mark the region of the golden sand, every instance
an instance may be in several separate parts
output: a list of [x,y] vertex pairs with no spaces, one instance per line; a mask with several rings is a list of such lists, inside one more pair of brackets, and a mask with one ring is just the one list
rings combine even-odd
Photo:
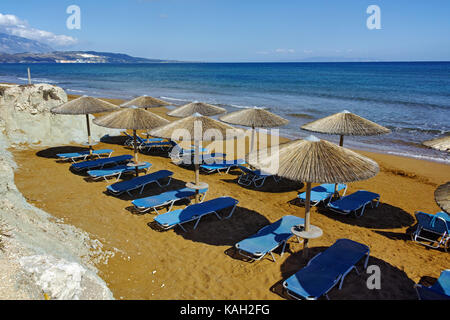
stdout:
[[[203,218],[195,231],[192,223],[186,224],[187,233],[178,228],[161,233],[151,226],[155,213],[138,214],[130,210],[132,198],[128,196],[114,197],[105,193],[108,183],[104,181],[93,182],[69,171],[70,163],[57,163],[54,154],[73,151],[75,146],[64,146],[55,148],[36,148],[24,150],[11,149],[18,165],[15,177],[16,185],[30,203],[69,223],[86,231],[104,243],[106,249],[118,248],[119,252],[105,264],[98,265],[99,272],[117,299],[285,299],[282,289],[282,281],[304,266],[307,261],[301,257],[302,246],[292,238],[284,255],[280,257],[279,250],[275,252],[276,262],[271,261],[270,256],[255,263],[244,262],[235,253],[233,247],[235,243],[255,233],[258,229],[287,215],[304,216],[304,208],[292,201],[306,187],[302,184],[283,181],[277,184],[270,178],[261,189],[240,186],[236,183],[239,171],[232,171],[228,174],[201,175],[200,179],[210,185],[207,199],[228,195],[239,200],[238,208],[230,219],[219,221],[213,214]],[[432,195],[437,186],[450,180],[450,166],[443,164],[377,153],[361,152],[379,163],[381,169],[378,175],[368,180],[349,184],[348,194],[360,189],[381,193],[381,203],[377,209],[367,209],[362,218],[349,217],[313,208],[311,222],[324,230],[323,236],[310,242],[310,256],[323,250],[340,238],[347,238],[369,245],[371,252],[370,265],[375,264],[381,268],[381,290],[369,290],[366,286],[367,273],[363,272],[358,276],[354,271],[346,277],[342,290],[334,289],[329,294],[330,299],[417,299],[413,284],[420,281],[428,283],[439,276],[440,272],[450,266],[450,256],[442,250],[428,249],[411,241],[409,233],[415,224],[414,211],[419,210],[431,213],[439,211]],[[139,160],[152,162],[150,172],[165,169],[175,172],[171,185],[163,188],[148,186],[139,198],[182,187],[195,176],[193,171],[172,164],[166,154],[139,155]],[[113,155],[132,154],[132,150],[123,146],[119,138],[115,143],[100,143],[95,149],[114,149]],[[158,108],[151,110],[163,116],[168,109]]]

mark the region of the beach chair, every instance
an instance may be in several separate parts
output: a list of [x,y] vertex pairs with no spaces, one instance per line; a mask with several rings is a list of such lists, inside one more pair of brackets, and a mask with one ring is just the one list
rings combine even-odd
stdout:
[[173,143],[170,141],[164,141],[160,140],[162,141],[154,141],[144,142],[139,145],[139,150],[148,152],[152,150],[153,149],[167,150],[173,147]]
[[339,289],[341,289],[345,278],[347,274],[354,270],[359,274],[355,265],[365,257],[364,268],[367,267],[370,251],[368,246],[348,239],[338,239],[334,244],[311,259],[306,266],[284,281],[283,285],[288,295],[296,299],[310,299],[315,300],[323,296],[329,299],[328,292],[339,283]]
[[134,141],[134,137],[126,132],[127,131],[122,131],[122,132],[127,138],[124,143],[125,146],[132,146]]
[[419,300],[450,300],[450,268],[442,271],[439,277],[435,283],[431,286],[427,287],[419,284],[415,284],[414,287],[417,293]]
[[[58,160],[62,160],[66,161],[69,160],[75,163],[76,161],[81,159],[84,160],[90,155],[90,151],[84,151],[80,152],[77,152],[60,154],[55,155],[60,159]],[[102,158],[102,156],[109,157],[110,157],[113,152],[113,150],[109,149],[102,149],[100,150],[93,150],[92,152],[92,156],[97,156],[98,158]]]
[[[287,241],[294,235],[290,229],[296,225],[304,225],[304,219],[297,216],[287,215],[275,222],[262,228],[255,234],[235,244],[235,247],[240,254],[254,261],[260,260],[268,253],[271,255],[274,262],[276,261],[272,251],[282,245],[281,257],[283,255]],[[302,241],[297,237],[298,241]]]
[[[310,203],[312,206],[316,206],[320,203],[329,202],[332,198],[334,194],[335,188],[335,184],[322,184],[311,189],[310,199]],[[347,184],[338,184],[337,192],[344,190],[342,196],[345,196],[347,189]],[[297,196],[301,203],[305,203],[306,199],[306,192],[301,193]]]
[[73,163],[70,168],[73,170],[78,171],[87,170],[95,168],[102,168],[105,166],[112,165],[116,165],[122,163],[127,163],[133,159],[133,156],[129,155],[123,155],[119,156],[106,158],[100,158],[100,159],[84,161],[76,163]]
[[[118,181],[122,175],[122,174],[127,173],[131,173],[136,171],[136,167],[132,166],[124,165],[119,165],[114,167],[94,170],[90,170],[87,172],[90,177],[94,180],[102,179],[102,178],[108,181],[108,178],[116,176],[116,181]],[[138,172],[139,171],[148,171],[152,164],[148,162],[143,162],[143,164],[137,167]]]
[[258,169],[256,170],[252,170],[248,168],[241,165],[237,166],[242,172],[238,179],[238,184],[242,185],[247,186],[251,185],[253,183],[256,188],[259,188],[263,186],[267,178],[271,177],[273,178],[275,182],[279,182],[281,179],[275,175],[269,174],[270,173],[265,173],[262,171]]
[[[449,245],[450,235],[450,216],[444,212],[439,212],[434,215],[418,211],[415,214],[418,223],[415,231],[413,232],[412,237],[413,241],[417,242],[423,245],[433,248],[438,248],[443,245],[445,251],[447,251]],[[432,238],[431,234],[436,235]],[[430,235],[426,235],[428,231]]]
[[200,203],[193,204],[188,206],[184,209],[180,209],[161,214],[155,217],[154,221],[162,230],[167,230],[177,226],[186,231],[182,224],[193,221],[197,221],[196,222],[193,228],[195,230],[202,217],[214,213],[220,221],[222,219],[216,211],[231,208],[231,212],[223,219],[227,219],[231,217],[239,201],[230,197],[220,197]]
[[[143,213],[153,210],[158,214],[161,214],[157,209],[165,206],[169,206],[167,211],[171,211],[175,202],[179,201],[184,199],[193,198],[196,194],[195,190],[190,188],[183,188],[176,190],[168,191],[161,194],[144,198],[133,200],[132,203],[137,211]],[[199,190],[200,199],[200,203],[204,201],[208,188]]]
[[379,194],[362,190],[356,192],[341,198],[341,199],[328,203],[327,207],[332,211],[346,215],[349,214],[354,213],[356,217],[361,217],[364,213],[365,207],[370,203],[373,209],[374,205],[374,201],[376,201],[375,207],[378,207],[380,199],[380,195]]
[[220,173],[223,171],[228,174],[231,169],[239,167],[239,165],[242,165],[246,163],[244,159],[238,159],[234,160],[228,160],[223,162],[219,162],[210,164],[204,164],[200,165],[200,169],[205,172],[209,174],[216,172]]
[[[125,181],[118,182],[111,185],[107,186],[107,191],[114,195],[119,195],[125,193],[125,192],[132,196],[131,191],[139,188],[141,189],[139,193],[142,194],[143,190],[144,190],[145,186],[151,183],[156,183],[158,186],[163,187],[169,185],[171,181],[171,177],[173,174],[173,172],[166,170],[159,170],[161,171],[154,172],[143,176],[139,176],[129,180]],[[161,184],[160,180],[167,179],[168,177],[168,182],[165,184]]]

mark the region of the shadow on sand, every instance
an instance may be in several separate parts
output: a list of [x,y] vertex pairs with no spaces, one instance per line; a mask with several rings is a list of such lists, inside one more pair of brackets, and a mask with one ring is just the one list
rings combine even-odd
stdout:
[[317,207],[317,211],[332,219],[345,223],[367,228],[382,229],[389,229],[405,227],[409,227],[416,222],[412,215],[402,209],[386,203],[381,203],[376,207],[372,208],[367,205],[363,216],[359,217],[355,217],[354,215],[345,215],[335,212],[323,207]]
[[[184,232],[181,228],[177,227],[173,229],[175,233],[184,238],[196,242],[200,242],[211,245],[222,246],[233,246],[238,242],[254,233],[264,226],[269,224],[269,220],[257,212],[243,207],[237,206],[232,216],[228,219],[218,220],[216,216],[212,214],[202,217],[196,229],[194,230],[195,221],[183,224],[183,227],[188,231]],[[230,209],[226,209],[217,213],[222,217],[229,215]],[[160,231],[156,225],[152,222],[148,224],[150,228]]]
[[36,156],[51,159],[58,159],[57,154],[67,153],[71,153],[89,151],[89,149],[84,147],[70,146],[60,146],[56,147],[53,147],[42,150],[36,152]]
[[238,184],[238,180],[241,172],[236,170],[232,171],[230,169],[229,175],[233,175],[237,177],[234,179],[230,179],[225,178],[221,179],[223,181],[227,183],[237,184],[241,187],[246,189],[253,190],[261,192],[276,193],[282,193],[286,192],[297,191],[303,188],[304,184],[302,182],[298,182],[285,179],[281,179],[278,183],[271,177],[267,178],[264,183],[261,187],[257,188],[253,183],[247,186]]
[[[405,272],[386,262],[376,257],[370,256],[368,266],[375,265],[380,268],[380,289],[369,289],[366,283],[373,283],[371,277],[374,273],[368,273],[364,268],[364,259],[357,264],[357,268],[360,274],[359,275],[353,270],[346,276],[341,291],[338,284],[327,294],[331,300],[416,300],[417,296],[414,287],[414,282],[407,276]],[[271,291],[286,299],[292,299],[286,292],[282,285],[283,281],[295,273],[306,265],[308,260],[302,257],[302,251],[289,256],[280,267],[283,279],[279,281],[270,288]],[[309,260],[320,252],[324,251],[327,247],[314,247],[309,250]],[[320,299],[327,299],[323,297]]]

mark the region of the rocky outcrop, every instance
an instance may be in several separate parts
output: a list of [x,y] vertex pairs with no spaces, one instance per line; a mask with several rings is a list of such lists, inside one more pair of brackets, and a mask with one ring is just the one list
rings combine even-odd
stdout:
[[[0,285],[0,299],[37,299],[41,298],[60,299],[113,299],[112,294],[102,279],[97,275],[96,264],[106,260],[115,253],[105,251],[99,241],[91,238],[86,232],[53,217],[49,214],[29,204],[14,184],[14,171],[16,167],[13,157],[8,148],[15,143],[38,143],[49,145],[61,143],[60,134],[69,139],[72,134],[77,135],[77,125],[81,129],[81,122],[62,119],[49,113],[50,108],[67,100],[67,96],[61,88],[45,85],[34,86],[12,86],[0,91],[0,242],[4,246],[0,252],[0,272],[2,281]],[[2,231],[7,230],[9,237],[2,236]]]
[[[0,85],[0,128],[11,143],[18,144],[24,143],[50,146],[74,143],[82,143],[87,141],[86,117],[83,115],[57,115],[50,112],[52,108],[61,104],[67,102],[67,95],[63,89],[59,87],[47,84],[37,84],[33,85]],[[97,140],[106,134],[117,135],[119,131],[117,130],[103,128],[95,125],[91,125],[91,134],[93,139]]]

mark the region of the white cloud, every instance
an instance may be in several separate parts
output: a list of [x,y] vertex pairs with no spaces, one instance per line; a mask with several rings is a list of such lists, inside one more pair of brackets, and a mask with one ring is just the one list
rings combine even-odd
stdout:
[[79,41],[77,39],[70,36],[64,35],[56,35],[50,32],[33,28],[29,26],[27,22],[18,18],[17,16],[9,14],[4,14],[0,13],[0,32],[6,33],[11,35],[23,37],[25,38],[42,42],[54,47],[65,47],[73,45]]

